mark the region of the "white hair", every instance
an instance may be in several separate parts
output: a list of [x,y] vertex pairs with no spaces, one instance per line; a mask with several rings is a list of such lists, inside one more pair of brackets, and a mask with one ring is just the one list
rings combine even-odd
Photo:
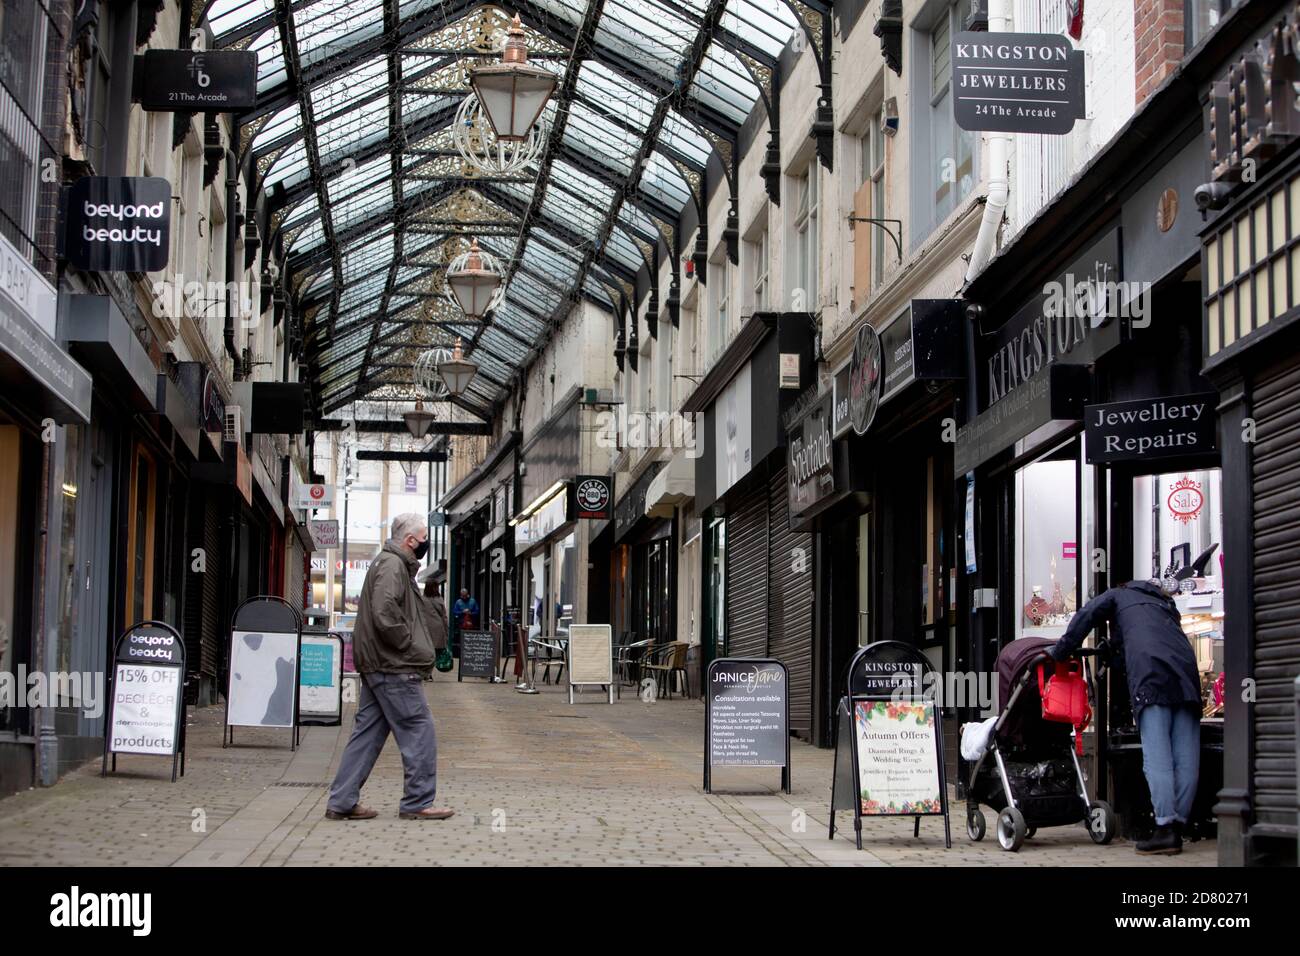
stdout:
[[424,515],[409,512],[400,514],[393,518],[391,525],[391,539],[400,542],[408,535],[414,535],[418,537],[418,532],[427,525]]

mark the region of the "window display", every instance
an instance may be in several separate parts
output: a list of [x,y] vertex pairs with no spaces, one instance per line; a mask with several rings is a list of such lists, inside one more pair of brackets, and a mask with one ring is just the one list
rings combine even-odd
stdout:
[[1014,634],[1017,638],[1031,636],[1056,638],[1062,635],[1078,606],[1077,571],[1078,566],[1077,459],[1078,441],[1072,441],[1043,458],[1020,469],[1015,476],[1016,554],[1016,607],[1020,609]]
[[1183,628],[1192,643],[1201,673],[1205,717],[1219,717],[1223,711],[1222,689],[1224,616],[1224,556],[1221,549],[1223,507],[1220,469],[1135,477],[1133,492],[1134,532],[1134,574],[1176,579],[1180,588],[1175,598]]

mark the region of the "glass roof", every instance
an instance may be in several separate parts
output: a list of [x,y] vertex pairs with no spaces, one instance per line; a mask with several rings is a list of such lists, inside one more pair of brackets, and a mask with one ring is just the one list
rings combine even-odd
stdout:
[[[485,408],[498,399],[568,305],[578,296],[610,311],[627,308],[627,292],[663,237],[660,223],[675,226],[714,150],[712,137],[732,141],[761,95],[759,71],[769,70],[799,24],[787,0],[525,0],[510,7],[524,22],[530,62],[557,74],[557,90],[545,112],[546,147],[531,167],[511,176],[484,176],[459,158],[449,132],[466,93],[469,65],[496,61],[510,16],[499,7],[456,0],[209,0],[205,12],[218,48],[251,50],[258,55],[258,105],[241,117],[258,187],[271,215],[272,240],[283,242],[290,290],[301,313],[314,393],[325,414],[375,389],[412,382],[408,367],[419,351],[459,335],[481,371],[465,397]],[[443,298],[443,271],[472,235],[502,263],[508,277],[505,299],[485,323],[470,322]]]

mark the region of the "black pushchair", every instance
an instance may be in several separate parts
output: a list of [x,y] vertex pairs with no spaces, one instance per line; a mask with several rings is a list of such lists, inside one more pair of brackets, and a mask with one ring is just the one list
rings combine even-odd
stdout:
[[[1090,799],[1073,740],[1074,730],[1069,724],[1043,719],[1037,676],[1038,664],[1051,662],[1045,651],[1055,642],[1049,638],[1024,638],[1015,640],[1000,652],[997,659],[1000,701],[1005,702],[995,722],[987,751],[969,767],[967,794],[967,834],[973,842],[984,838],[987,823],[980,809],[981,802],[997,812],[996,835],[1001,848],[1014,853],[1039,828],[1084,823],[1094,844],[1108,844],[1117,830],[1112,808],[1104,801]],[[1094,698],[1091,669],[1084,664],[1090,703]],[[1096,651],[1081,648],[1079,657],[1095,656]]]

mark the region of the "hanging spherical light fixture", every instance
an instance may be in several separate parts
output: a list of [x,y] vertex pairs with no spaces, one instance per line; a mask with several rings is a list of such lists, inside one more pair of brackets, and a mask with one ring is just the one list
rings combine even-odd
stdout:
[[481,249],[474,238],[469,250],[454,257],[448,265],[445,278],[446,295],[449,302],[458,307],[471,320],[480,320],[489,312],[496,308],[504,294],[503,270],[497,259]]
[[436,401],[445,400],[448,394],[447,387],[438,372],[439,365],[452,360],[453,354],[451,348],[440,346],[425,351],[417,359],[413,367],[413,380],[429,399]]

